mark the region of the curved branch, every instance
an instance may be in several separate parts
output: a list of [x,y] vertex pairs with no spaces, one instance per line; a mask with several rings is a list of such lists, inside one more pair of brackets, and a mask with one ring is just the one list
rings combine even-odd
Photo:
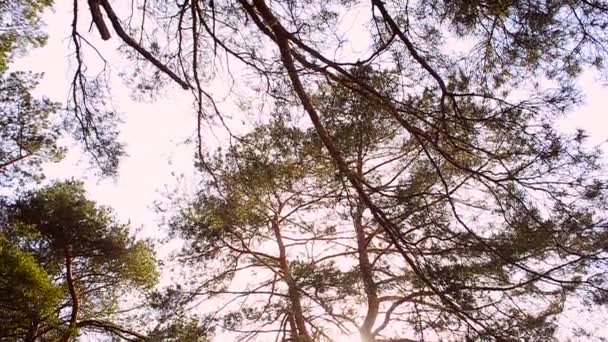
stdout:
[[183,89],[187,90],[190,89],[190,85],[171,70],[170,70],[168,66],[164,64],[154,57],[150,52],[145,49],[125,32],[115,12],[107,0],[99,0],[111,22],[114,29],[123,42],[137,51],[141,55],[156,67],[180,85]]
[[[106,331],[112,334],[117,335],[121,337],[130,341],[143,341],[147,339],[147,337],[141,334],[117,325],[113,323],[105,321],[99,320],[89,319],[91,320],[85,320],[78,322],[77,327],[90,327]],[[131,338],[124,337],[125,335],[133,336]]]

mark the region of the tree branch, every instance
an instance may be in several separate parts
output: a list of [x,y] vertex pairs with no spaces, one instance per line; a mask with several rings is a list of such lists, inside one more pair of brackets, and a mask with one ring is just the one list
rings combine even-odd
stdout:
[[113,9],[107,0],[95,0],[100,2],[112,24],[113,28],[124,43],[131,47],[160,70],[180,85],[183,89],[187,90],[190,89],[190,85],[171,70],[170,70],[168,66],[164,64],[154,57],[150,52],[145,49],[126,33],[122,27],[121,23]]
[[97,28],[103,40],[109,40],[111,37],[111,35],[103,17],[100,7],[99,0],[88,0],[88,2],[93,22]]

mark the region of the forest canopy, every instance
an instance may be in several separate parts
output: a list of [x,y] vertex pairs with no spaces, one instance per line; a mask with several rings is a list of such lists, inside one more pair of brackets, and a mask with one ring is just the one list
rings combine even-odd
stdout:
[[[54,5],[51,1],[0,1],[0,187],[9,189],[0,208],[0,291],[0,341],[70,341],[92,336],[101,340],[198,341],[232,340],[279,341],[510,341],[595,340],[600,319],[573,327],[563,323],[564,314],[574,306],[599,315],[608,303],[607,165],[599,147],[590,146],[586,131],[565,132],[557,126],[564,115],[576,116],[586,92],[576,85],[583,72],[593,72],[601,84],[608,78],[608,2],[602,0],[488,1],[434,0],[398,1],[191,0],[175,1],[143,0],[73,0],[65,21],[72,72],[64,85],[69,100],[60,104],[32,93],[42,75],[11,69],[14,60],[47,42],[44,19]],[[74,180],[42,183],[44,163],[60,160],[66,151],[60,138],[70,135],[87,155],[100,176],[120,177],[119,165],[126,152],[119,138],[121,118],[113,103],[109,71],[117,70],[134,99],[154,102],[161,93],[189,95],[196,124],[191,145],[197,180],[187,193],[173,193],[161,213],[164,219],[157,229],[181,246],[166,260],[156,260],[152,241],[137,239],[133,227],[119,222],[112,210],[89,199],[82,183]],[[220,131],[222,146],[214,146],[209,137]],[[104,55],[118,56],[122,63],[114,66]],[[121,45],[117,51],[108,50],[106,41]],[[179,265],[172,269],[159,267],[166,263]]]

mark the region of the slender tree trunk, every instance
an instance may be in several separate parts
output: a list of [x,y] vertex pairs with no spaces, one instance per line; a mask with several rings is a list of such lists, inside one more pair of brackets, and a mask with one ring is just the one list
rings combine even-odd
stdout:
[[298,331],[297,326],[295,321],[294,316],[292,312],[289,312],[288,315],[288,319],[290,327],[290,337],[291,341],[298,341]]
[[[372,332],[373,326],[378,316],[379,309],[378,290],[373,275],[373,268],[369,260],[367,249],[367,241],[363,223],[363,214],[365,207],[361,199],[357,197],[355,210],[352,214],[353,225],[356,233],[357,243],[358,259],[360,271],[360,276],[362,280],[367,299],[367,312],[359,333],[363,342],[374,342],[375,338]],[[357,162],[357,172],[358,176],[362,176],[362,157],[360,152]]]
[[[351,214],[353,221],[353,225],[357,239],[357,252],[359,256],[359,268],[361,278],[367,299],[367,312],[359,331],[362,342],[373,342],[376,340],[372,331],[378,317],[378,311],[380,307],[380,302],[378,299],[378,287],[374,279],[374,274],[373,267],[369,259],[367,248],[368,243],[363,222],[363,213],[365,210],[365,205],[360,195],[357,195],[355,202],[355,207]],[[363,132],[359,131],[357,149],[357,163],[355,172],[358,177],[363,178],[363,151],[366,147],[363,138]]]
[[362,279],[367,299],[367,312],[363,323],[360,328],[361,340],[365,342],[375,341],[372,331],[373,326],[377,318],[379,310],[379,304],[377,286],[373,278],[373,271],[367,251],[367,243],[364,229],[362,222],[363,204],[357,199],[357,207],[353,215],[353,224],[356,232],[357,240],[358,259],[361,279]]
[[26,342],[35,342],[38,334],[39,324],[39,320],[36,318],[31,321],[30,326],[24,340]]
[[301,304],[299,291],[292,277],[287,259],[285,246],[283,242],[277,215],[276,214],[273,218],[271,223],[279,249],[279,256],[281,272],[283,274],[283,278],[288,287],[288,294],[290,299],[291,313],[297,329],[297,334],[298,342],[307,342],[312,340],[307,330]]
[[68,342],[75,333],[77,329],[77,322],[79,313],[80,305],[80,301],[77,292],[75,283],[73,277],[73,273],[72,266],[73,258],[70,251],[70,247],[66,247],[64,250],[67,283],[72,303],[72,310],[69,323],[69,328],[63,336],[60,342]]

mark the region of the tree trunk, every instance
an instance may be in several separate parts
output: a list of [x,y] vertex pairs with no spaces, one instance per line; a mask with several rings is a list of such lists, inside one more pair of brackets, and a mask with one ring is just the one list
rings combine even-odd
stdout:
[[72,303],[72,310],[70,318],[68,330],[66,332],[62,337],[61,342],[68,342],[72,336],[76,333],[77,329],[77,323],[80,306],[80,302],[78,296],[75,283],[73,277],[72,265],[73,259],[69,246],[64,249],[65,262],[66,270],[66,277],[68,288],[70,295]]
[[[370,263],[367,248],[368,243],[363,224],[363,214],[365,206],[360,196],[357,196],[355,210],[351,214],[357,240],[358,259],[360,271],[360,276],[362,280],[367,299],[367,312],[363,323],[359,329],[362,342],[373,342],[375,339],[372,330],[378,316],[379,310],[378,289],[374,280],[372,263]],[[363,174],[363,159],[362,150],[364,147],[362,141],[359,141],[356,170],[357,176],[362,178]]]
[[298,342],[307,342],[312,340],[307,330],[301,304],[299,291],[291,275],[287,259],[285,246],[282,239],[277,214],[273,218],[271,223],[279,249],[279,259],[281,271],[284,280],[288,287],[288,293],[290,300],[291,313],[296,324]]
[[39,321],[38,319],[34,319],[30,322],[30,326],[24,340],[26,342],[35,342],[38,334],[39,325]]
[[370,342],[375,341],[372,331],[373,326],[377,318],[379,310],[379,304],[377,286],[373,278],[373,271],[367,251],[367,242],[362,220],[362,216],[364,207],[360,200],[357,200],[356,210],[353,214],[353,223],[356,233],[357,241],[358,259],[360,271],[360,276],[362,280],[367,299],[367,312],[363,323],[360,328],[361,340],[365,342]]

